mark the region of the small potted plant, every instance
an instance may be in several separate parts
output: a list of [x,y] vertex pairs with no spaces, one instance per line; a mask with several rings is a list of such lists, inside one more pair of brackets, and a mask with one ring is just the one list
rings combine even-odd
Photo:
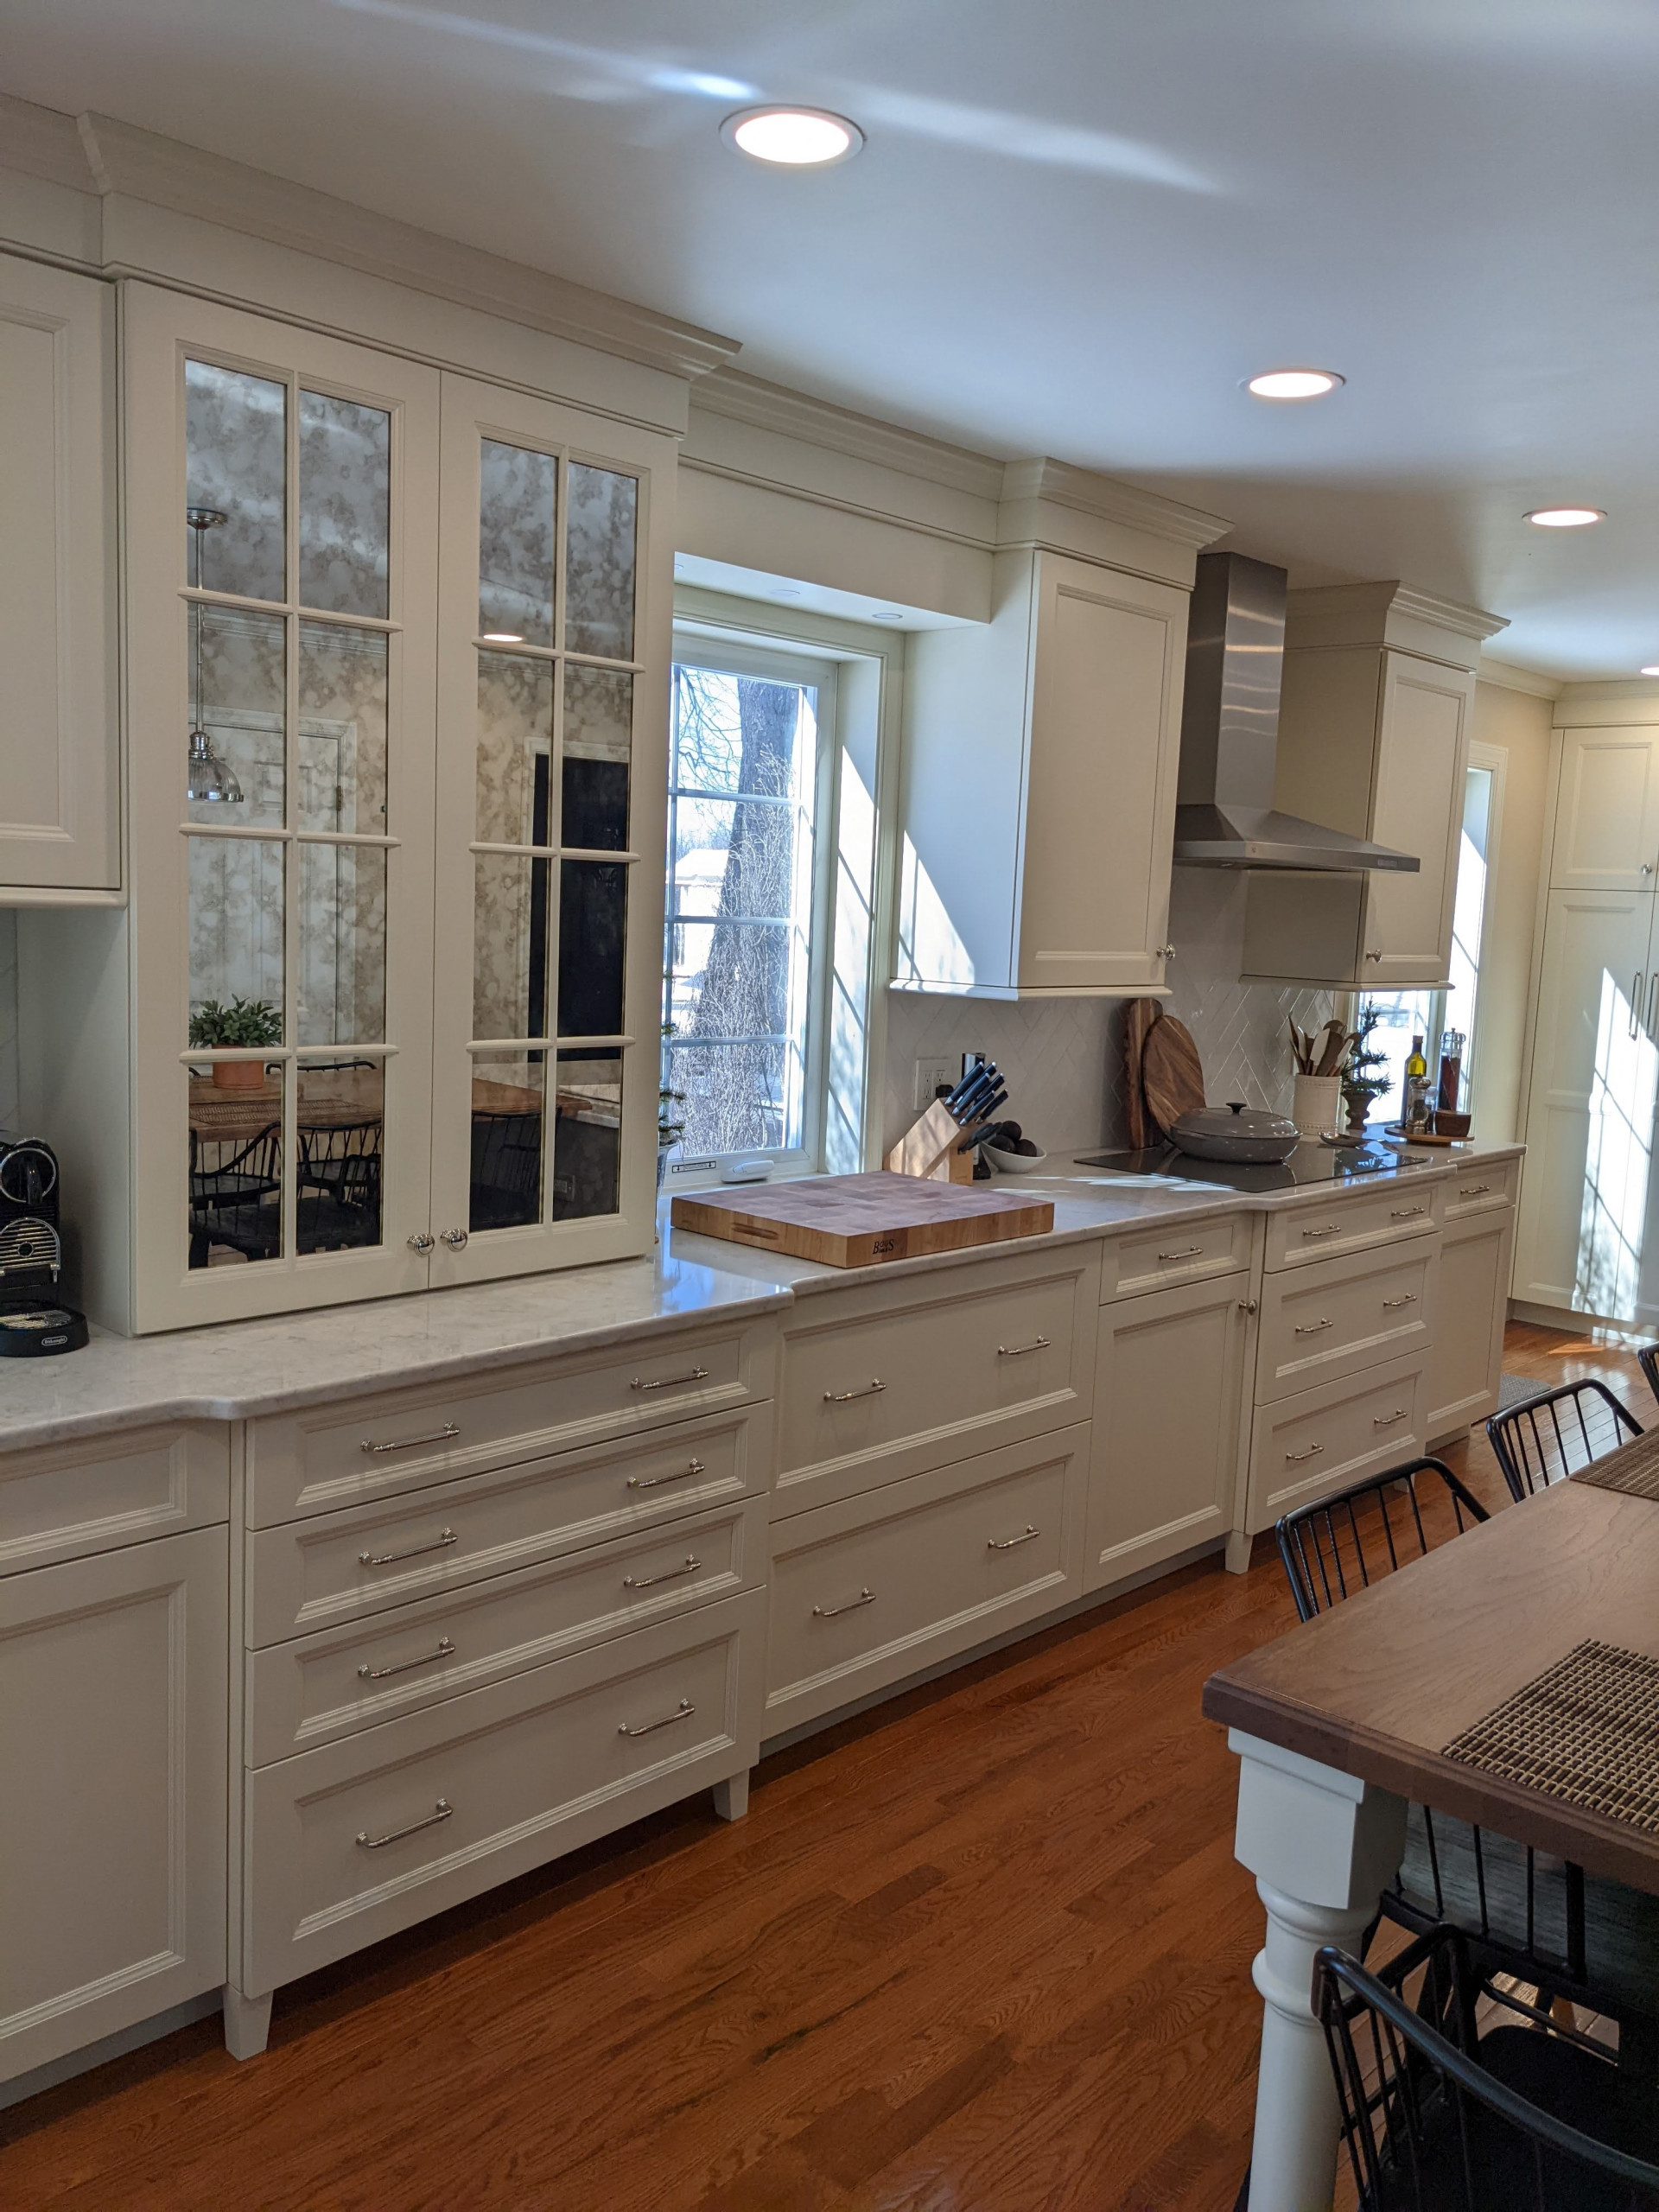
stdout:
[[[215,1000],[206,1000],[189,1020],[188,1043],[192,1049],[274,1046],[282,1043],[283,1027],[280,1011],[264,1001],[251,1001],[238,995],[227,1006]],[[215,1087],[231,1090],[260,1089],[265,1079],[265,1064],[260,1060],[214,1062],[211,1076]]]
[[1370,1040],[1381,1019],[1380,1009],[1369,1001],[1363,1007],[1356,1033],[1357,1041],[1343,1078],[1342,1095],[1348,1111],[1348,1125],[1344,1134],[1352,1140],[1363,1140],[1372,1101],[1391,1088],[1389,1076],[1375,1072],[1388,1066],[1388,1055],[1372,1048]]
[[[668,1155],[683,1135],[685,1123],[683,1118],[676,1118],[676,1109],[685,1104],[686,1093],[668,1087],[665,1082],[659,1086],[658,1166],[657,1173],[658,1187],[661,1189]],[[664,1043],[676,1033],[676,1024],[665,1020],[660,1027]],[[665,1076],[666,1065],[661,1072]]]

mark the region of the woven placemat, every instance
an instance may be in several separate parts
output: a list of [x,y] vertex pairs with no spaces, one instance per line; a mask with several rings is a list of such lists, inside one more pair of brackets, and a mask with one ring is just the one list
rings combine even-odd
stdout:
[[1653,1834],[1659,1834],[1659,1662],[1612,1645],[1586,1640],[1445,1747],[1445,1757]]
[[1606,1490],[1659,1501],[1659,1430],[1648,1432],[1574,1473],[1571,1480]]

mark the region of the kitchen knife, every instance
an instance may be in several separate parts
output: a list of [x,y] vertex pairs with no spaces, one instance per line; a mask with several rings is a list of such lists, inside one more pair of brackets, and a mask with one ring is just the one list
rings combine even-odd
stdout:
[[976,1124],[957,1147],[959,1154],[970,1151],[984,1141],[986,1130],[994,1126],[995,1117],[1002,1105],[1006,1104],[1008,1095],[1005,1088],[999,1088],[988,1102],[976,1120]]
[[948,1109],[959,1120],[963,1119],[962,1109],[968,1096],[996,1072],[995,1062],[979,1061],[973,1066],[945,1096],[944,1102]]
[[997,1088],[1000,1080],[994,1067],[982,1068],[950,1109],[956,1119],[963,1124],[979,1117],[983,1105]]

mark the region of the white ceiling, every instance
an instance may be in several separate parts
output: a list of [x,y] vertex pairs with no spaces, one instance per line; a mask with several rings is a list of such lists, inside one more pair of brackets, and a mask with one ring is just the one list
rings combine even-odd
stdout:
[[[1394,575],[1510,616],[1503,657],[1560,675],[1625,677],[1659,655],[1659,6],[1655,0],[5,0],[4,87],[53,108],[103,111],[739,337],[745,369],[996,454],[1045,453],[1129,478],[1236,518],[1237,544],[1288,563],[1297,582]],[[859,159],[817,175],[764,170],[726,149],[716,126],[749,98],[820,104],[853,115],[869,134]],[[1274,409],[1238,389],[1260,367],[1307,361],[1350,379],[1334,399]],[[1521,520],[1529,506],[1567,499],[1607,509],[1592,531],[1545,534]]]

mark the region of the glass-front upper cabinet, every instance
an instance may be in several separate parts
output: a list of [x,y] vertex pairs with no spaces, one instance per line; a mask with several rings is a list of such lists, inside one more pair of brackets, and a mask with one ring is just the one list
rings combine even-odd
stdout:
[[654,946],[660,930],[660,798],[665,767],[666,608],[648,607],[651,473],[664,458],[663,439],[457,377],[444,377],[433,1182],[435,1280],[467,1280],[635,1252],[649,1243],[654,1194],[657,1033]]
[[435,683],[438,374],[417,365],[139,286],[126,299],[129,643],[136,995],[135,1318],[141,1329],[426,1287],[429,1211],[431,881]]

